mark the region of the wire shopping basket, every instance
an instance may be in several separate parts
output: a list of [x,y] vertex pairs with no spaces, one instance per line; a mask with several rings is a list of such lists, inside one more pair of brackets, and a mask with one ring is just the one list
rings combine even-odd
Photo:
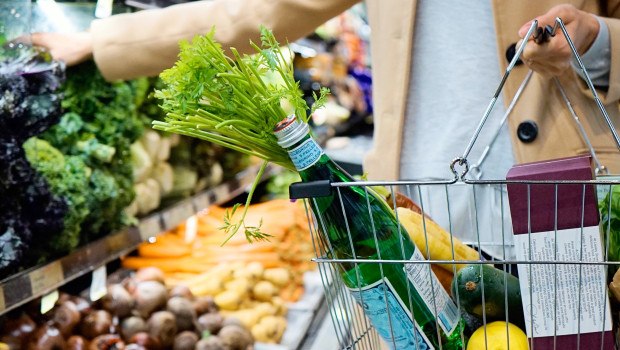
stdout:
[[[617,348],[615,337],[616,325],[620,301],[613,298],[615,291],[609,284],[620,262],[620,233],[614,229],[614,207],[616,187],[620,182],[614,178],[592,177],[591,158],[597,175],[608,171],[599,161],[559,82],[555,81],[580,129],[592,155],[569,160],[588,165],[582,168],[590,177],[570,177],[566,180],[522,179],[517,176],[507,180],[480,180],[479,168],[488,152],[489,145],[477,163],[470,167],[466,159],[525,44],[525,40],[518,49],[464,154],[450,164],[454,178],[434,181],[372,181],[338,182],[320,181],[290,185],[291,198],[304,199],[320,274],[335,333],[341,349],[505,349],[610,349]],[[406,210],[394,209],[396,220],[406,232],[400,235],[400,247],[407,245],[402,237],[410,236],[422,255],[404,256],[389,259],[354,251],[349,259],[340,258],[324,234],[328,222],[315,209],[318,198],[329,196],[340,203],[344,235],[351,236],[351,223],[362,219],[351,216],[343,202],[343,192],[353,188],[366,195],[386,189],[388,205],[396,209],[403,198],[409,206]],[[559,27],[566,38],[620,150],[620,140],[598,96],[561,19],[557,17],[555,28],[549,31],[553,36]],[[395,299],[384,290],[394,288],[386,278],[397,266],[412,283],[406,285],[406,293]],[[370,287],[359,273],[377,266],[381,294],[367,294]],[[369,221],[367,225],[376,248],[386,243],[377,234],[379,224],[368,203]],[[422,325],[429,319],[415,313],[420,309],[413,293],[425,302],[432,315],[429,329]],[[530,71],[506,112],[503,123],[530,77]],[[395,301],[412,313],[403,316],[391,310]],[[399,317],[409,317],[416,331],[405,329]],[[415,342],[401,343],[409,330],[416,336]],[[534,20],[526,37],[530,37],[538,27]],[[450,297],[449,301],[440,297],[444,291]],[[348,279],[348,273],[355,273],[358,278]],[[476,179],[465,178],[470,170]],[[454,303],[454,310],[445,305]],[[494,347],[503,342],[503,347]]]

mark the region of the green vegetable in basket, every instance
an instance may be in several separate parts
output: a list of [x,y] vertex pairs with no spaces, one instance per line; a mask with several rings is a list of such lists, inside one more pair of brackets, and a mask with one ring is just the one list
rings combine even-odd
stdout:
[[480,318],[486,317],[486,321],[506,321],[508,311],[509,322],[525,329],[524,319],[519,280],[514,276],[490,265],[482,264],[468,264],[457,272],[452,282],[452,297],[458,301],[463,311]]
[[[263,159],[263,165],[250,192],[245,207],[247,211],[254,190],[268,162],[272,162],[289,169],[296,170],[287,153],[278,143],[272,131],[275,125],[290,114],[282,107],[283,103],[292,106],[293,112],[301,121],[306,122],[308,107],[293,75],[290,53],[281,48],[271,31],[261,26],[261,46],[249,41],[256,51],[255,55],[241,55],[231,47],[232,57],[227,56],[220,45],[213,38],[214,30],[204,36],[196,36],[190,45],[186,40],[180,43],[181,52],[175,66],[163,72],[160,77],[166,88],[156,91],[156,97],[162,100],[162,107],[166,113],[165,121],[153,121],[153,128],[199,138]],[[245,227],[247,240],[268,238],[256,227]],[[230,237],[243,225],[244,212],[240,222],[235,224],[228,221],[224,228]],[[324,105],[328,89],[322,89],[320,98],[316,96],[312,111]],[[274,80],[274,74],[279,78]]]
[[[620,261],[620,186],[616,185],[611,187],[611,191],[598,203],[599,210],[601,215],[601,220],[600,227],[604,241],[603,249],[607,251],[607,261]],[[618,269],[618,265],[609,265],[609,276],[613,276]]]

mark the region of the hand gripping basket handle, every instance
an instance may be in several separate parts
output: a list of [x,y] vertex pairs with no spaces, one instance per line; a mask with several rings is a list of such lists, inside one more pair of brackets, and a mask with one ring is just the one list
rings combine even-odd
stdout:
[[[473,147],[497,100],[510,73],[516,64],[528,40],[523,40],[517,50],[514,56],[508,66],[497,89],[486,110],[462,156],[455,159],[451,162],[450,166],[455,178],[463,180],[470,168],[468,163],[467,158]],[[552,32],[553,36],[559,25],[562,31],[591,91],[598,107],[611,131],[617,146],[620,152],[620,139],[595,89],[588,73],[561,19],[557,16],[555,25]],[[478,172],[476,174],[479,179],[481,173],[479,169],[482,163],[485,159],[491,147],[496,140],[502,127],[532,75],[532,71],[530,70],[513,98],[504,115],[499,126],[494,135],[476,164],[470,167]],[[589,140],[569,100],[557,78],[554,77],[555,82],[559,89],[563,97],[571,114],[576,122],[583,137],[597,166],[596,173],[604,172],[608,172],[607,168],[601,165]],[[534,20],[524,38],[529,38],[538,26],[537,20]],[[457,164],[465,169],[459,174],[455,168]]]

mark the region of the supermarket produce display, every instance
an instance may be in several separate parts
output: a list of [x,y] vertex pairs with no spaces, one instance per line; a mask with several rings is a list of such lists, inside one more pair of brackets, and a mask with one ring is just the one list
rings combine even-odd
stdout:
[[[4,80],[15,92],[11,97],[16,109],[5,109],[6,133],[7,145],[24,146],[11,153],[15,159],[6,159],[7,165],[4,169],[14,169],[3,177],[15,183],[22,181],[26,187],[47,189],[54,200],[44,199],[36,210],[43,217],[17,220],[20,215],[27,215],[23,205],[13,205],[6,201],[8,215],[14,209],[22,213],[4,221],[3,225],[27,225],[23,221],[30,220],[44,224],[47,240],[28,238],[27,230],[8,227],[3,232],[24,232],[24,239],[9,234],[5,235],[7,258],[22,269],[68,254],[78,247],[120,230],[135,222],[135,216],[143,216],[158,208],[164,198],[181,199],[217,185],[230,178],[249,165],[248,158],[201,142],[185,141],[178,137],[172,143],[169,137],[148,129],[150,122],[161,114],[152,95],[156,81],[144,78],[126,82],[107,83],[91,61],[72,68],[65,72],[62,64],[50,62],[47,54],[20,44],[14,48],[15,54],[7,53],[3,70],[8,78]],[[22,239],[25,248],[34,245],[28,256],[33,260],[27,261],[17,256]],[[30,175],[17,168],[20,152],[24,152],[21,162],[31,165]],[[6,198],[17,198],[9,193],[29,193],[12,184]],[[24,172],[23,179],[10,180],[9,175]],[[16,270],[7,270],[0,274],[4,278]],[[195,151],[200,160],[187,156]],[[41,237],[42,233],[34,232],[33,237]],[[18,126],[17,121],[27,123]]]
[[[245,188],[253,182],[258,170],[254,168],[250,168],[238,174],[235,178],[169,206],[165,209],[151,214],[141,219],[136,225],[94,241],[59,259],[24,270],[0,281],[0,314],[10,311],[34,299],[48,294],[67,283],[81,276],[88,274],[97,268],[134,251],[140,243],[151,240],[164,231],[173,229],[190,217],[204,208],[216,204],[225,202],[243,193]],[[277,169],[271,168],[265,173],[265,179],[278,173]]]
[[[221,316],[243,325],[249,336],[248,343],[269,350],[269,344],[295,349],[302,345],[309,327],[318,323],[314,319],[323,303],[323,289],[311,259],[314,255],[306,215],[301,204],[273,198],[288,198],[288,184],[299,179],[292,171],[266,164],[258,165],[253,157],[208,141],[151,129],[151,121],[166,118],[159,99],[155,98],[155,91],[164,89],[161,78],[144,78],[106,83],[92,61],[67,68],[60,62],[53,62],[46,51],[21,44],[1,48],[0,84],[11,92],[0,99],[2,110],[0,138],[4,153],[0,191],[3,220],[0,227],[0,348],[37,348],[77,346],[132,348],[141,343],[173,348],[166,327],[171,319],[168,308],[162,304],[152,311],[157,315],[140,315],[147,327],[134,338],[122,333],[123,327],[140,322],[128,315],[140,313],[126,305],[117,305],[109,299],[136,297],[127,277],[122,289],[116,273],[130,274],[160,264],[143,262],[131,269],[132,262],[153,258],[152,254],[173,235],[186,238],[187,226],[198,222],[195,241],[205,245],[202,251],[194,246],[187,256],[216,253],[217,260],[232,261],[224,267],[209,261],[191,275],[186,271],[163,271],[166,289],[178,289],[187,284],[202,297],[212,296]],[[244,211],[239,207],[222,208],[214,206],[231,200],[267,180],[260,200],[269,211],[259,211],[253,204],[244,222],[249,226],[260,226],[270,242],[248,243],[242,234],[232,237],[223,248],[222,211],[229,211],[231,221],[239,220]],[[178,334],[182,342],[197,342],[199,347],[219,346],[223,334],[211,329],[212,337],[206,337],[201,328],[195,326],[190,333]],[[199,281],[214,277],[219,268],[232,273],[221,277],[221,290],[210,289]],[[240,271],[261,265],[264,272],[249,275],[242,281]],[[90,290],[95,292],[71,290],[91,279]],[[221,317],[196,314],[196,323]],[[187,327],[178,324],[181,317],[173,313],[178,332]],[[101,289],[101,279],[108,273],[107,287]],[[168,254],[179,246],[168,245]],[[191,264],[176,264],[188,270]],[[283,214],[292,220],[281,220]],[[115,272],[119,261],[123,266]],[[287,214],[287,208],[297,208]]]
[[[107,83],[92,61],[67,68],[40,49],[21,44],[6,44],[0,50],[0,155],[0,349],[181,349],[298,350],[331,339],[328,348],[377,348],[509,349],[526,349],[533,344],[532,328],[544,323],[530,304],[550,281],[529,282],[521,261],[499,261],[478,250],[480,243],[461,241],[451,234],[460,228],[439,226],[410,191],[428,183],[415,183],[406,194],[394,190],[399,183],[364,183],[365,176],[351,176],[328,152],[327,147],[339,148],[351,157],[349,136],[370,136],[373,111],[366,42],[354,30],[356,18],[344,14],[305,39],[287,45],[267,28],[261,27],[261,41],[253,44],[257,54],[242,57],[232,48],[222,48],[211,33],[180,43],[179,61],[159,76]],[[590,313],[604,321],[597,335],[601,350],[610,348],[612,334],[619,334],[620,274],[612,264],[603,272],[610,284],[599,291],[606,309]],[[616,229],[617,187],[609,188],[599,198],[600,230],[606,238],[605,260],[618,261]],[[572,275],[556,293],[578,293],[578,313],[598,305],[582,286],[590,281],[581,269],[592,271],[594,264],[565,271]],[[126,1],[140,8],[167,6],[178,1]],[[317,328],[328,325],[330,335],[316,340]],[[580,334],[584,321],[575,316],[576,332]],[[567,334],[553,334],[553,339],[566,339]]]

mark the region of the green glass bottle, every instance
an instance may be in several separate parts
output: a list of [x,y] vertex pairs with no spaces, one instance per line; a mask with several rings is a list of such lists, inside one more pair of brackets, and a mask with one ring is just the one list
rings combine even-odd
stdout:
[[[393,349],[440,349],[438,338],[442,349],[465,349],[461,330],[464,324],[453,301],[444,290],[427,263],[410,264],[378,263],[372,260],[425,260],[403,227],[399,225],[393,212],[383,200],[361,186],[349,187],[339,187],[328,196],[312,198],[309,202],[317,223],[319,238],[328,249],[329,258],[344,259],[361,259],[369,263],[339,263],[337,267],[344,283],[384,340]],[[295,116],[289,116],[276,125],[274,131],[279,145],[287,150],[303,181],[328,180],[332,182],[351,182],[356,181],[331,160],[322,150],[309,133],[309,126],[296,120]]]

